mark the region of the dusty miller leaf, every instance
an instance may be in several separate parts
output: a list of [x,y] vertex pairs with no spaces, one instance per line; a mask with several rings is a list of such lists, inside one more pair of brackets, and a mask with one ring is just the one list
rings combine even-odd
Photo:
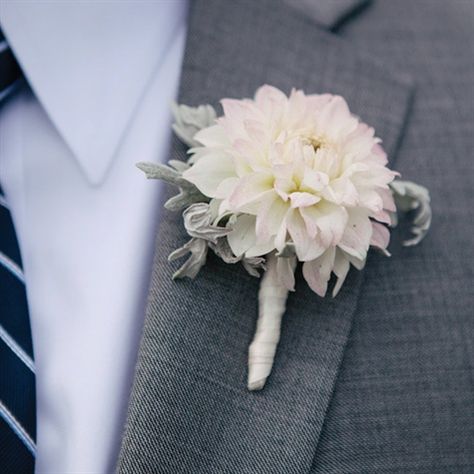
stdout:
[[169,261],[173,261],[182,257],[190,253],[189,257],[185,262],[173,275],[173,279],[188,277],[194,279],[206,261],[208,249],[207,242],[203,239],[193,238],[185,244],[171,253],[168,258]]
[[186,167],[186,163],[175,160],[170,161],[171,166],[147,162],[139,162],[136,166],[145,173],[148,179],[158,179],[178,187],[180,192],[171,198],[164,204],[165,208],[171,211],[179,211],[189,206],[194,203],[208,201],[209,199],[201,193],[195,185],[182,178],[182,172],[185,168],[176,163],[182,163]]
[[217,239],[227,235],[232,229],[224,227],[220,227],[212,224],[213,218],[209,204],[201,202],[200,203],[196,203],[188,207],[183,213],[184,226],[190,236],[200,238],[217,244]]
[[216,117],[216,113],[213,107],[209,105],[201,105],[197,107],[191,107],[184,105],[173,104],[172,111],[175,119],[175,123],[172,126],[175,133],[182,142],[191,147],[201,146],[194,138],[197,132],[215,123]]
[[[414,211],[414,216],[412,222],[411,231],[415,236],[402,242],[404,246],[413,246],[418,244],[426,235],[430,227],[432,218],[432,212],[430,202],[430,195],[428,189],[413,182],[407,181],[395,180],[390,185],[398,212],[407,212]],[[396,218],[394,223],[396,226]]]
[[241,256],[237,258],[233,253],[228,243],[227,238],[219,238],[217,243],[209,243],[209,247],[213,250],[215,254],[219,257],[226,263],[230,264],[234,264],[241,261],[243,265],[246,270],[250,275],[258,278],[260,275],[259,270],[265,270],[265,257],[253,257],[249,258]]

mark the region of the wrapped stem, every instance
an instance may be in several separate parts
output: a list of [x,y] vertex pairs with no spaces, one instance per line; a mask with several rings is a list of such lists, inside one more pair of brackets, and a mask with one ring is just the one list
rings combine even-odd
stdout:
[[289,291],[280,281],[278,277],[277,266],[278,257],[272,254],[267,257],[266,269],[261,282],[259,293],[259,315],[256,330],[253,341],[249,347],[248,364],[248,387],[249,391],[262,390],[271,371],[280,335],[282,317],[286,308],[286,303]]

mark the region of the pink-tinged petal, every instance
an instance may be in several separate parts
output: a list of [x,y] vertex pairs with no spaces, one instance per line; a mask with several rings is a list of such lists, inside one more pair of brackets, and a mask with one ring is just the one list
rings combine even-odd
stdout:
[[372,233],[372,224],[365,211],[360,209],[352,209],[349,213],[349,218],[342,238],[338,245],[343,250],[361,260],[365,260]]
[[295,246],[296,255],[300,261],[304,261],[308,252],[310,248],[311,242],[312,239],[308,235],[304,221],[299,211],[295,209],[291,209],[288,213],[287,218],[287,224],[288,232]]
[[268,137],[268,131],[266,128],[264,123],[260,120],[250,119],[246,119],[243,123],[245,129],[250,140],[257,143],[261,143],[261,144],[266,142]]
[[358,188],[358,192],[359,196],[358,205],[366,208],[375,213],[379,212],[383,210],[383,202],[382,198],[377,190],[372,188],[362,187]]
[[333,96],[331,100],[322,108],[318,118],[318,122],[330,139],[338,141],[343,137],[355,130],[358,124],[357,119],[352,116],[350,112],[346,101],[341,96]]
[[332,295],[334,298],[338,294],[345,280],[348,273],[350,267],[350,263],[341,250],[337,249],[335,258],[333,271],[337,277],[337,280],[333,290]]
[[312,290],[320,296],[324,297],[327,291],[328,282],[333,268],[335,256],[335,247],[331,247],[322,255],[317,259],[303,263],[303,276]]
[[201,143],[204,147],[230,147],[231,144],[227,135],[225,131],[221,125],[214,125],[203,129],[196,133],[194,139]]
[[235,156],[236,170],[239,176],[244,176],[247,174],[254,172],[268,172],[268,167],[266,153],[260,142],[256,143],[247,139],[242,139],[240,138],[234,141],[232,150]]
[[336,245],[341,239],[345,229],[348,219],[348,214],[345,208],[328,202],[321,202],[314,206],[300,209],[300,212],[305,222],[309,234],[312,238],[318,234],[324,246],[328,247],[332,245]]
[[334,179],[340,175],[341,169],[341,164],[342,160],[338,153],[334,149],[330,148],[322,147],[317,150],[315,154],[313,168],[318,171],[327,175],[330,179]]
[[287,215],[287,227],[291,240],[295,247],[295,251],[297,256],[300,261],[306,261],[314,259],[320,256],[327,248],[318,237],[314,238],[310,237],[306,230],[306,226],[303,219],[298,211],[291,208]]
[[372,153],[376,159],[378,163],[384,166],[388,163],[387,155],[382,147],[379,143],[375,143],[372,148]]
[[239,138],[246,138],[247,134],[244,125],[245,120],[253,119],[257,120],[262,119],[262,114],[251,100],[222,99],[221,102],[224,112],[224,117],[222,117],[217,120],[218,124],[222,126],[226,132],[231,142]]
[[316,238],[310,240],[309,248],[303,261],[310,261],[315,259],[319,257],[325,252],[327,251],[328,247],[328,246],[324,244],[319,236],[314,237]]
[[312,206],[321,200],[321,198],[312,194],[305,192],[292,192],[289,197],[291,203],[291,207],[295,208],[299,208]]
[[370,244],[371,245],[381,250],[386,256],[390,256],[390,253],[386,250],[388,246],[390,239],[390,233],[387,227],[381,224],[376,222],[372,222],[372,230],[373,228]]
[[281,227],[289,208],[289,204],[283,201],[275,194],[263,201],[262,204],[257,213],[256,230],[257,237],[259,242],[267,242],[271,236],[275,236]]
[[358,202],[358,192],[356,188],[353,184],[351,180],[347,178],[339,178],[330,182],[330,184],[325,188],[321,194],[326,199],[338,205],[350,206],[351,207],[356,206]]
[[245,215],[240,215],[232,226],[233,230],[227,236],[228,242],[235,256],[239,257],[249,250],[256,243],[255,224],[256,219],[255,216]]
[[296,187],[296,183],[293,179],[293,164],[286,164],[284,165],[273,165],[272,172],[275,178],[274,181],[274,186],[275,190],[279,195],[285,201],[289,199],[289,194],[294,191]]
[[216,193],[219,186],[225,179],[235,177],[235,170],[232,158],[224,152],[214,151],[210,151],[208,154],[204,155],[191,167],[182,174],[183,178],[192,183],[205,195],[212,198],[217,197]]
[[387,212],[383,210],[382,211],[376,212],[370,214],[370,217],[380,222],[388,225],[392,225],[392,219],[391,215]]
[[392,191],[388,188],[379,188],[378,191],[382,199],[383,203],[383,208],[388,211],[390,212],[394,212],[396,211],[396,207]]
[[245,252],[245,257],[249,258],[267,255],[275,249],[274,239],[270,238],[267,242],[263,243],[259,243],[257,242]]
[[275,237],[275,247],[277,251],[281,252],[284,248],[286,246],[288,233],[287,222],[289,217],[293,211],[293,209],[289,208],[281,222]]
[[345,252],[343,252],[348,261],[358,270],[362,270],[365,266],[366,262],[366,259],[360,259],[356,257]]
[[315,238],[319,231],[318,219],[322,216],[316,206],[309,207],[300,209],[300,213],[304,221],[306,226],[306,230],[310,238]]
[[267,173],[254,173],[240,179],[239,183],[235,188],[229,199],[229,203],[232,209],[236,212],[245,212],[253,214],[257,212],[262,200],[270,196],[273,192],[273,177]]
[[238,184],[239,182],[239,178],[235,177],[231,177],[225,179],[220,183],[215,192],[215,198],[220,199],[225,199],[232,194],[233,191]]
[[343,148],[346,153],[350,153],[356,160],[366,156],[371,153],[371,151],[374,145],[374,129],[368,126],[364,123],[359,123],[356,129],[352,133],[348,135],[344,143]]
[[317,112],[321,109],[333,98],[333,94],[329,94],[325,93],[327,94],[311,94],[306,96],[306,99],[308,104],[308,108],[313,111]]
[[321,238],[325,245],[336,245],[341,240],[348,221],[348,211],[343,207],[334,205],[330,203],[324,203],[320,206],[320,211],[322,214],[318,220],[319,233]]
[[286,95],[280,90],[275,87],[268,85],[262,85],[256,92],[255,97],[255,101],[258,108],[265,114],[271,116],[274,111],[280,110],[286,106],[288,99]]
[[323,190],[329,183],[329,178],[327,174],[322,172],[317,171],[310,169],[306,169],[301,185],[301,189],[305,191],[314,192],[319,192]]
[[221,104],[223,108],[225,117],[233,122],[239,122],[243,125],[244,120],[249,118],[249,116],[253,116],[254,111],[254,107],[251,102],[246,100],[230,99],[222,99]]
[[295,291],[295,280],[294,271],[296,264],[296,257],[291,257],[287,258],[277,257],[277,262],[276,269],[279,282],[289,291]]

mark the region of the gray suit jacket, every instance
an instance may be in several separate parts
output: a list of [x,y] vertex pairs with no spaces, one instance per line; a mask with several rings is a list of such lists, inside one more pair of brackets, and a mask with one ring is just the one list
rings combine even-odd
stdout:
[[[289,92],[293,86],[309,93],[329,92],[344,95],[352,110],[375,128],[390,156],[391,164],[406,177],[431,188],[434,216],[432,231],[418,248],[401,248],[403,227],[394,231],[390,259],[372,254],[364,272],[352,271],[337,299],[317,297],[300,278],[295,293],[291,295],[273,372],[263,392],[249,393],[246,389],[246,357],[256,320],[258,281],[247,275],[239,265],[226,265],[212,257],[195,281],[172,282],[173,267],[165,259],[185,238],[179,215],[167,213],[159,229],[147,314],[118,468],[121,473],[239,473],[474,472],[474,333],[472,305],[473,221],[473,40],[474,3],[470,0],[377,0],[197,0],[192,3],[179,100],[189,105],[216,104],[221,97],[249,97],[264,82]],[[176,141],[173,145],[172,158],[184,159],[185,149]]]

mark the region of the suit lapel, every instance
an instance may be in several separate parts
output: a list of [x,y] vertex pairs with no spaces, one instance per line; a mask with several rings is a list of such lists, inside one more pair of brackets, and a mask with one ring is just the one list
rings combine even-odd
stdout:
[[[263,392],[249,393],[246,389],[247,348],[252,337],[256,320],[258,280],[248,276],[239,265],[226,265],[212,256],[196,280],[172,282],[173,267],[167,262],[167,255],[185,240],[180,215],[166,213],[160,226],[146,320],[119,467],[120,472],[263,472],[273,473],[306,472],[310,467],[349,333],[364,273],[353,270],[337,299],[320,299],[298,278],[296,294],[291,294],[273,372]],[[288,91],[295,86],[309,93],[330,92],[344,95],[353,111],[376,129],[390,155],[394,154],[410,99],[409,80],[389,73],[383,66],[361,56],[343,41],[327,33],[286,5],[268,1],[224,2],[220,0],[200,0],[192,4],[179,101],[191,105],[209,103],[216,105],[221,97],[248,97],[264,82]],[[185,159],[185,149],[174,140],[172,158]]]

